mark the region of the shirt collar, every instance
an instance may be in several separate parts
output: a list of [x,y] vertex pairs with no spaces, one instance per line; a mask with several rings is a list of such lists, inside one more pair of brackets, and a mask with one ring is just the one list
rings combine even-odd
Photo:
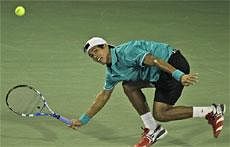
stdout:
[[114,65],[117,61],[117,56],[115,48],[111,48],[111,50],[110,51],[112,60],[110,61],[112,61],[112,65]]

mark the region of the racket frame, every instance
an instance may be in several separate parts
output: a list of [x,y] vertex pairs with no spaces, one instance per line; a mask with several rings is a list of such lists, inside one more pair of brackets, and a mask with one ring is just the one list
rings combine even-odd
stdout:
[[[6,96],[6,104],[10,110],[17,114],[18,115],[25,117],[43,116],[49,116],[57,119],[63,122],[67,125],[69,126],[72,125],[72,121],[54,112],[49,106],[46,100],[42,94],[37,90],[31,86],[29,85],[18,85],[14,87],[9,90]],[[28,114],[20,113],[16,111],[11,107],[10,106],[8,102],[9,96],[11,92],[15,89],[19,88],[22,87],[28,88],[32,90],[37,94],[38,94],[40,99],[42,100],[44,104],[42,110],[45,106],[47,108],[50,113],[37,112],[33,114]]]

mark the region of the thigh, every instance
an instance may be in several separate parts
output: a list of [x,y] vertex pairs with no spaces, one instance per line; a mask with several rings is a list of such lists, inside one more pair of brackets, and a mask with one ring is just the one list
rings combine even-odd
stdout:
[[[156,88],[154,101],[158,102],[162,102],[167,104],[170,105],[174,105],[177,101],[181,95],[184,87],[181,83],[177,81],[168,73],[162,71],[160,75],[160,77],[156,84]],[[170,64],[175,67],[175,68],[180,70],[187,74],[189,73],[190,69],[189,65],[187,61],[183,55],[178,51],[176,53],[172,54],[168,62]]]
[[168,62],[168,63],[177,69],[181,70],[182,71],[186,74],[189,74],[190,70],[190,67],[188,62],[184,56],[183,56],[179,50],[177,52],[172,54],[169,59]]
[[154,84],[149,82],[150,81],[123,81],[122,84],[123,88],[139,89],[146,88],[153,88],[155,85]]
[[157,82],[156,87],[154,101],[157,102],[161,102],[170,105],[174,105],[177,101],[181,95],[183,90],[183,85],[179,82],[175,80],[172,78],[171,78],[167,80],[161,80]]

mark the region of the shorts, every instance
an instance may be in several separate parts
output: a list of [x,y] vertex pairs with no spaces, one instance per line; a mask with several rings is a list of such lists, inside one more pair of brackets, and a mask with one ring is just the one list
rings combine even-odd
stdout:
[[[159,79],[155,84],[156,89],[154,99],[154,101],[159,102],[165,103],[170,105],[174,105],[177,101],[181,95],[184,87],[182,84],[174,79],[171,74],[161,71],[161,73]],[[169,64],[185,73],[185,74],[189,74],[190,70],[189,64],[185,58],[180,52],[179,50],[176,50],[170,57],[168,61]]]

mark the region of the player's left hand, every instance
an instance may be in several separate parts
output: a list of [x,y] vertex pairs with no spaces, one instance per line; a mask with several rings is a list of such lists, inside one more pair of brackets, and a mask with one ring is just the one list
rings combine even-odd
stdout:
[[182,85],[187,86],[193,85],[198,82],[198,74],[196,73],[194,74],[186,74],[182,76],[181,81]]

